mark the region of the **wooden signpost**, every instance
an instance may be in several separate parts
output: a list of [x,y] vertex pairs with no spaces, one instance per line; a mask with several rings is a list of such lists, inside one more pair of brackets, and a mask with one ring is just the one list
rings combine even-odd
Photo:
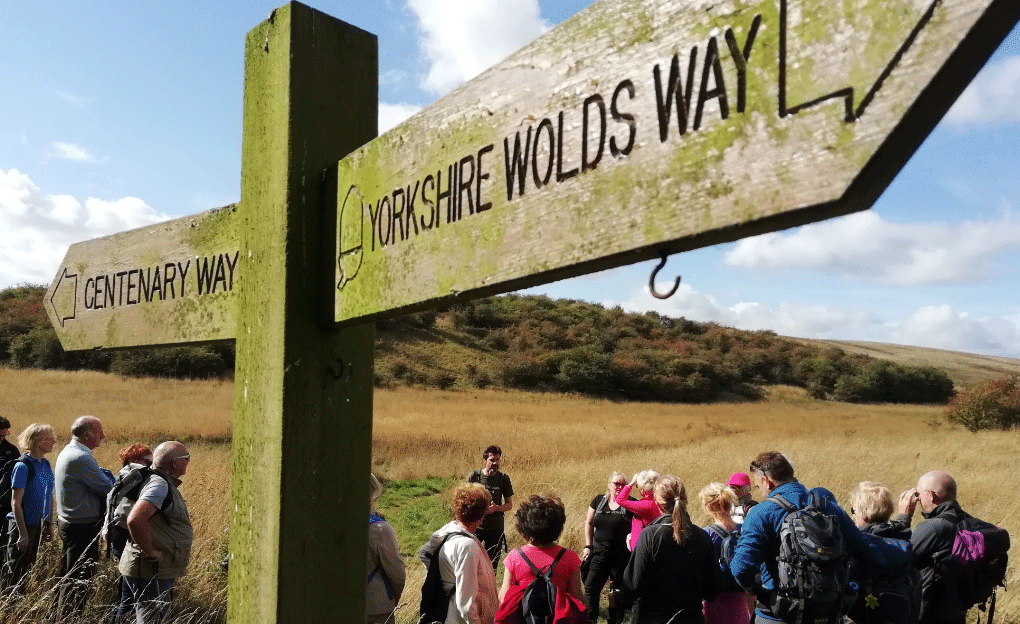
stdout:
[[247,35],[240,205],[71,247],[46,298],[51,318],[66,349],[236,340],[228,621],[233,622],[362,622],[371,438],[374,318],[503,291],[860,210],[870,206],[1020,17],[1016,0],[775,0],[666,2],[603,0],[376,141],[378,67],[376,37],[296,2],[280,8]]
[[69,351],[99,348],[116,348],[225,341],[235,337],[237,307],[234,287],[238,279],[239,248],[237,239],[236,204],[199,214],[76,244],[70,247],[44,300],[47,312],[64,349]]
[[597,3],[340,162],[336,176],[338,249],[335,271],[334,320],[373,318],[526,287],[870,208],[1016,21],[1016,0],[749,0],[736,2],[635,0]]

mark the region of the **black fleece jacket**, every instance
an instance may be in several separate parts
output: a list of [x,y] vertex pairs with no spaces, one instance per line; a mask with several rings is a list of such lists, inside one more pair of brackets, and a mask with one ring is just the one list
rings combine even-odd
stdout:
[[708,535],[700,527],[693,527],[692,533],[683,546],[674,541],[670,515],[665,513],[642,531],[624,574],[622,588],[616,594],[616,605],[625,607],[635,604],[632,624],[657,624],[666,622],[676,615],[675,623],[702,622],[702,601],[714,599],[723,588],[723,578]]
[[[951,554],[957,531],[956,526],[959,521],[972,517],[964,511],[957,501],[948,501],[938,505],[929,513],[922,513],[924,519],[912,531],[911,542],[915,566],[920,570],[922,587],[920,624],[963,624],[966,620],[966,611],[955,608],[938,572],[938,564],[947,559]],[[900,513],[897,520],[910,524],[911,517]]]

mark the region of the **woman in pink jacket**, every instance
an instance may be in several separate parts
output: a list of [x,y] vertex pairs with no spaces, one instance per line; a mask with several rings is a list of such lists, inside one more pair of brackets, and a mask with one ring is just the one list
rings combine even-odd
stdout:
[[[662,515],[663,511],[653,498],[654,487],[660,475],[653,470],[645,470],[636,474],[628,485],[623,488],[617,496],[616,503],[633,513],[631,533],[629,537],[628,546],[632,552],[637,542],[641,530]],[[631,489],[636,486],[641,493],[640,500],[630,500]]]

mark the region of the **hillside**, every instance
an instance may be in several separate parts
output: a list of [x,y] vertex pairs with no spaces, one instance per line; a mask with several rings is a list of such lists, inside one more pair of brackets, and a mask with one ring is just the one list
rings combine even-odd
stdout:
[[913,366],[933,366],[942,370],[952,378],[957,388],[962,388],[1009,374],[1020,374],[1020,359],[979,355],[961,352],[914,346],[860,341],[818,340],[790,338],[805,345],[828,346],[839,348],[849,353],[859,354]]
[[[812,398],[858,403],[945,403],[956,390],[978,381],[1020,371],[1020,361],[888,345],[793,339],[768,331],[746,331],[648,312],[632,313],[587,302],[512,294],[467,302],[377,322],[375,384],[379,387],[496,388],[575,393],[618,400],[688,403],[760,399],[770,385],[803,387]],[[104,352],[64,353],[42,309],[43,286],[24,285],[0,291],[0,365],[28,368],[105,371],[128,376],[203,378],[231,376],[234,356],[232,345]]]

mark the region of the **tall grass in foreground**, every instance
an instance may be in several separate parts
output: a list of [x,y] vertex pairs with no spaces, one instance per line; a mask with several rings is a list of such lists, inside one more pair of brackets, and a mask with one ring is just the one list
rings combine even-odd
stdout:
[[[512,477],[518,500],[532,493],[553,493],[564,499],[569,523],[560,542],[573,549],[582,546],[582,525],[590,498],[604,491],[607,476],[615,469],[631,474],[646,467],[675,474],[685,481],[692,502],[701,486],[747,468],[748,463],[760,450],[779,449],[789,454],[803,484],[830,488],[844,504],[851,488],[862,479],[883,481],[896,494],[915,483],[921,473],[938,467],[956,476],[964,509],[1008,529],[1016,540],[1020,535],[1020,501],[1013,490],[1013,468],[1020,445],[1020,431],[971,433],[941,425],[943,407],[839,404],[810,400],[800,390],[777,388],[765,402],[698,406],[624,403],[556,395],[492,391],[448,392],[402,389],[375,392],[373,470],[388,479],[427,478],[461,479],[481,464],[480,451],[490,443],[504,448],[504,470]],[[15,434],[30,422],[50,422],[62,439],[50,461],[67,440],[70,423],[80,414],[92,413],[103,420],[108,439],[95,453],[101,465],[117,469],[116,452],[128,443],[141,440],[152,445],[170,437],[185,441],[194,456],[182,486],[196,529],[196,543],[189,575],[180,581],[177,597],[183,622],[222,623],[226,601],[226,578],[217,565],[225,548],[229,498],[229,444],[233,390],[231,383],[125,379],[89,372],[15,371],[0,368],[0,413],[12,421]],[[49,608],[58,552],[52,543],[41,552],[34,590],[22,604],[0,606],[2,622],[42,622]],[[410,576],[397,621],[410,624],[417,620],[418,593],[425,570],[412,556],[421,543],[402,543]],[[1019,556],[1015,556],[1006,579],[1010,590],[1000,595],[997,622],[1020,624]],[[101,611],[97,605],[112,601],[116,572],[105,562],[93,604],[74,624],[98,623]],[[386,516],[435,526],[417,526],[416,540],[448,520],[436,517],[436,502],[427,513],[381,509]],[[692,505],[692,516],[702,525],[709,519]],[[521,544],[508,517],[511,547]]]

